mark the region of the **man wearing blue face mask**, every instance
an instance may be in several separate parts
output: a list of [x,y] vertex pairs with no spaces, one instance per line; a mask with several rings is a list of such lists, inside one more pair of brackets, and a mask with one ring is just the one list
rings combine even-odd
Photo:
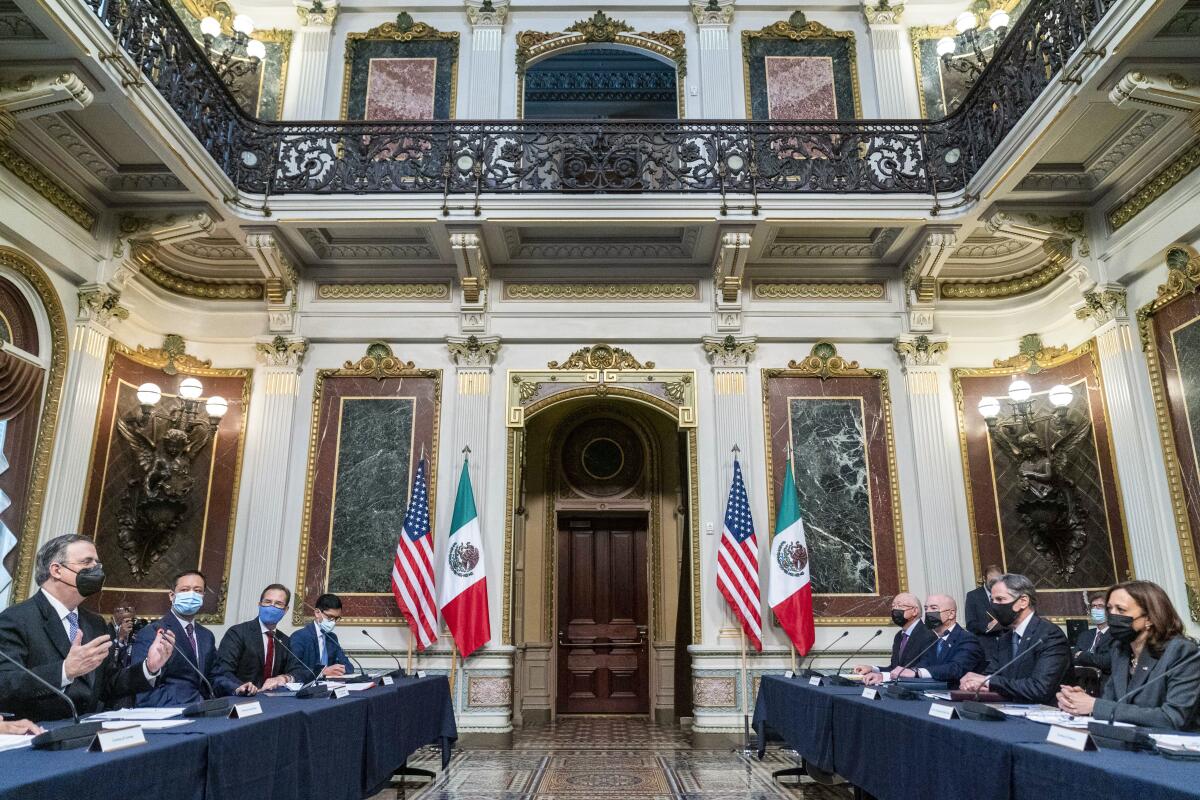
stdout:
[[1111,673],[1112,663],[1111,653],[1113,644],[1113,637],[1109,634],[1106,610],[1106,592],[1101,591],[1092,594],[1090,598],[1090,619],[1095,627],[1081,633],[1075,643],[1074,663],[1078,666],[1094,667],[1101,671],[1101,686]]
[[233,626],[224,634],[217,653],[217,669],[219,690],[238,695],[250,695],[279,688],[299,677],[309,676],[306,668],[290,652],[290,639],[275,628],[285,615],[291,599],[290,589],[280,584],[271,584],[261,592],[257,618]]
[[168,597],[172,607],[161,619],[142,629],[133,641],[132,664],[140,663],[146,656],[159,628],[174,631],[176,646],[173,656],[163,669],[162,678],[152,691],[138,695],[137,705],[143,707],[177,707],[227,694],[218,687],[216,668],[216,642],[213,632],[195,621],[203,606],[206,587],[206,577],[199,571],[189,570],[175,576]]
[[292,652],[313,672],[327,678],[337,678],[353,671],[353,667],[341,647],[334,630],[342,614],[342,604],[338,595],[327,593],[320,596],[314,605],[314,621],[292,634],[290,638]]

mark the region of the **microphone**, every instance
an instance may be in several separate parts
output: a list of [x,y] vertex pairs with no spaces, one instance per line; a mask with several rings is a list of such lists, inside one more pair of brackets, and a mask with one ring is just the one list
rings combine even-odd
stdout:
[[272,639],[280,646],[313,676],[312,680],[304,683],[294,696],[299,699],[307,699],[316,697],[327,698],[330,694],[330,690],[325,687],[317,685],[320,680],[320,675],[315,672],[292,652],[281,638],[281,634],[276,630],[272,630]]
[[64,691],[48,682],[0,649],[0,656],[15,666],[25,674],[44,686],[66,703],[70,709],[74,724],[54,728],[34,737],[30,745],[35,749],[64,750],[87,746],[102,728],[102,722],[81,722],[75,703]]
[[210,697],[193,703],[185,707],[182,713],[183,717],[201,717],[224,716],[228,711],[231,702],[229,698],[216,696],[214,688],[197,664],[193,662],[191,658],[184,653],[182,647],[177,646],[173,649],[172,658],[178,653],[182,658],[201,680],[208,690]]
[[[920,694],[911,690],[897,685],[897,682],[903,679],[897,679],[897,681],[892,683],[887,689],[885,694],[893,699],[912,700],[919,699]],[[910,669],[916,663],[931,649],[940,641],[945,641],[949,635],[948,633],[941,636],[935,636],[933,640],[915,656],[905,664],[901,665],[901,669]]]
[[823,648],[812,653],[808,659],[808,667],[801,670],[800,677],[810,677],[817,676],[824,677],[823,673],[812,669],[812,665],[815,661],[816,657],[826,652],[835,644],[842,639],[849,635],[849,630],[845,630],[837,637]]
[[[978,698],[982,690],[982,683],[975,691],[971,700],[964,701],[959,709],[959,714],[965,718],[980,721],[1000,721],[1006,719],[1006,715],[1000,710],[979,702]],[[1027,655],[1036,651],[1044,641],[1044,637],[1036,640],[1030,647],[1019,653],[988,676],[989,680],[1002,672],[1010,666]]]
[[859,653],[876,638],[882,634],[882,629],[877,629],[875,633],[864,642],[854,651],[842,661],[832,675],[828,676],[829,685],[842,686],[848,686],[855,685],[855,682],[843,677],[839,674],[841,670],[849,660]]
[[361,633],[395,661],[397,665],[397,669],[387,674],[393,678],[401,678],[406,676],[406,672],[396,656],[373,637],[369,633],[366,629],[362,629]]
[[1114,724],[1118,705],[1125,702],[1148,686],[1164,679],[1183,667],[1190,664],[1200,657],[1200,651],[1195,651],[1169,669],[1129,691],[1114,701],[1112,710],[1107,721],[1091,721],[1088,726],[1089,733],[1099,746],[1127,750],[1144,750],[1153,749],[1155,742],[1140,726],[1118,726]]

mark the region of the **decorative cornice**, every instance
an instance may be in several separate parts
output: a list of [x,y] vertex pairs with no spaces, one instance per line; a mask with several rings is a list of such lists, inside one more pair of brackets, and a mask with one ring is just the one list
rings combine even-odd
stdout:
[[809,39],[843,39],[854,40],[854,34],[850,31],[836,31],[816,21],[809,21],[802,11],[794,11],[787,21],[778,21],[757,31],[751,31],[747,30],[742,32],[743,42],[751,38],[759,37],[766,38],[780,38],[798,41]]
[[848,376],[857,377],[870,375],[867,370],[860,368],[859,363],[855,361],[848,361],[838,354],[835,345],[831,342],[822,340],[815,343],[808,356],[799,361],[793,360],[789,361],[788,370],[804,375],[810,375],[825,380],[831,377]]
[[317,228],[305,228],[302,233],[306,242],[320,259],[359,260],[388,259],[421,260],[435,260],[439,257],[436,249],[426,241],[419,243],[370,243],[332,242],[327,240]]
[[295,7],[302,27],[326,27],[332,29],[339,13],[339,4],[333,0],[296,0]]
[[449,337],[446,341],[451,360],[458,366],[479,368],[492,366],[497,358],[501,340],[497,337],[478,337],[473,335],[465,338]]
[[765,247],[762,258],[867,258],[876,259],[882,257],[901,234],[903,229],[898,227],[882,228],[874,238],[867,242],[841,242],[781,241],[777,238]]
[[640,300],[644,301],[667,300],[694,300],[700,292],[696,283],[504,283],[504,299],[530,301],[561,300]]
[[475,27],[502,27],[506,20],[509,7],[509,2],[501,2],[498,6],[490,0],[484,0],[480,6],[468,2],[466,10],[469,23]]
[[1127,292],[1122,286],[1109,286],[1104,288],[1088,291],[1083,294],[1083,303],[1076,311],[1076,317],[1081,320],[1091,319],[1097,326],[1103,325],[1115,319],[1125,318],[1127,314]]
[[753,296],[758,299],[776,300],[785,299],[789,300],[806,299],[840,299],[851,300],[884,298],[886,293],[886,284],[879,282],[818,283],[812,282],[762,282],[754,281],[753,286]]
[[48,38],[32,22],[17,5],[9,0],[0,3],[0,41],[44,41]]
[[654,362],[640,362],[627,351],[621,348],[600,343],[595,345],[579,349],[563,362],[551,361],[547,364],[548,369],[557,370],[608,370],[655,369]]
[[[443,32],[425,23],[414,21],[411,15],[404,11],[400,11],[394,22],[388,22],[364,32],[354,32],[347,34],[346,39],[350,42],[369,40],[393,40],[405,42],[427,40],[456,40],[460,37],[457,31]],[[353,46],[347,46],[346,51],[347,60],[353,57]]]
[[1121,228],[1144,210],[1153,202],[1181,181],[1200,166],[1200,141],[1196,141],[1177,158],[1157,173],[1131,197],[1108,213],[1107,218],[1110,225],[1114,230]]
[[944,281],[939,284],[939,294],[944,299],[995,299],[1013,297],[1029,293],[1046,286],[1067,270],[1063,263],[1048,263],[1032,272],[1012,279],[993,281]]
[[951,259],[978,259],[1002,257],[1018,253],[1028,248],[1029,242],[1010,238],[990,238],[985,241],[975,241],[967,240],[956,248],[951,256]]
[[257,358],[265,366],[271,368],[284,368],[298,371],[308,350],[308,340],[301,337],[286,337],[282,335],[277,335],[268,342],[257,342],[256,347]]
[[94,228],[96,221],[96,216],[68,192],[65,188],[7,144],[0,142],[0,164],[34,191],[61,211],[79,226],[88,231]]
[[1031,333],[1023,336],[1020,341],[1019,352],[1015,355],[1006,359],[996,359],[993,363],[994,368],[1021,370],[1031,374],[1035,374],[1052,365],[1058,360],[1069,354],[1069,348],[1065,345],[1054,347],[1046,347],[1043,343],[1041,336],[1035,333]]
[[565,47],[586,43],[619,43],[654,51],[674,61],[680,78],[686,76],[686,60],[685,37],[682,31],[672,30],[657,32],[634,32],[634,28],[623,21],[610,19],[603,11],[598,11],[589,19],[581,20],[559,32],[522,31],[517,34],[516,62],[519,76],[523,76],[529,61],[534,57]]
[[1095,188],[1135,152],[1148,142],[1172,117],[1163,113],[1147,113],[1142,116],[1102,154],[1081,170],[1066,171],[1060,170],[1035,170],[1021,180],[1017,188],[1023,191],[1052,190],[1078,190]]
[[109,327],[113,320],[124,320],[129,318],[129,311],[120,304],[120,293],[111,291],[96,285],[92,285],[82,288],[78,293],[78,320],[94,322],[104,327]]
[[707,2],[691,2],[691,11],[698,26],[727,26],[731,23],[734,12],[734,5],[732,1],[722,2],[718,0],[707,0]]
[[264,286],[256,283],[242,283],[204,282],[179,275],[164,268],[152,259],[141,264],[140,273],[162,288],[173,293],[193,298],[217,300],[259,300],[264,298]]
[[504,232],[505,245],[510,259],[551,259],[556,260],[613,259],[689,259],[693,257],[701,229],[697,225],[684,230],[679,241],[671,242],[566,242],[538,241],[528,242],[522,241],[519,231],[508,227]]
[[54,113],[81,110],[90,105],[95,96],[81,77],[71,71],[62,73],[38,75],[28,74],[15,79],[0,80],[0,109],[9,113],[16,119],[34,118]]
[[904,368],[927,366],[937,366],[944,363],[949,344],[946,339],[934,339],[924,334],[914,336],[902,336],[894,340],[893,347]]
[[175,375],[182,371],[187,374],[204,375],[213,369],[211,360],[202,360],[186,353],[186,340],[179,334],[166,334],[160,348],[146,348],[140,345],[130,355],[139,362],[158,369],[169,375]]
[[748,337],[736,337],[731,334],[724,337],[703,337],[702,346],[706,355],[714,367],[746,367],[753,358],[757,348],[757,338],[752,336]]
[[174,243],[171,248],[194,258],[225,263],[233,261],[239,261],[247,263],[253,263],[243,246],[234,239],[205,237]]
[[414,362],[405,362],[395,356],[391,348],[386,342],[376,341],[369,344],[365,355],[357,361],[346,361],[342,369],[337,371],[337,376],[347,376],[360,375],[373,377],[377,380],[409,374],[416,370]]
[[904,9],[904,3],[892,5],[886,0],[881,0],[878,5],[873,7],[864,4],[863,11],[865,19],[869,25],[899,25]]
[[363,300],[447,300],[450,295],[450,288],[448,283],[370,283],[366,284],[319,284],[317,288],[317,298],[322,299]]

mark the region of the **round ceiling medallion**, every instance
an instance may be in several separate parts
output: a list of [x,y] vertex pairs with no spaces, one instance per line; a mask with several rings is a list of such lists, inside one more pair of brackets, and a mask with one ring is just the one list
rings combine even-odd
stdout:
[[566,436],[561,453],[561,469],[567,483],[584,497],[611,498],[627,494],[639,485],[642,475],[645,455],[643,444],[631,427],[618,419],[607,417],[595,417],[580,423]]

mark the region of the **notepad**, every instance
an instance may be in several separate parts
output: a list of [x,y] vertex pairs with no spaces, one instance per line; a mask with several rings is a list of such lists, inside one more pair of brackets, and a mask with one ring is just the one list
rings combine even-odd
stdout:
[[18,734],[0,734],[0,752],[22,748],[31,746],[34,736]]
[[125,709],[114,709],[90,715],[87,719],[92,721],[113,720],[130,720],[134,721],[165,720],[181,716],[184,708],[127,708]]
[[147,731],[162,730],[190,724],[194,721],[187,719],[173,719],[171,720],[145,720],[141,721],[119,720],[107,720],[102,723],[103,730],[115,730],[127,727],[140,727]]

